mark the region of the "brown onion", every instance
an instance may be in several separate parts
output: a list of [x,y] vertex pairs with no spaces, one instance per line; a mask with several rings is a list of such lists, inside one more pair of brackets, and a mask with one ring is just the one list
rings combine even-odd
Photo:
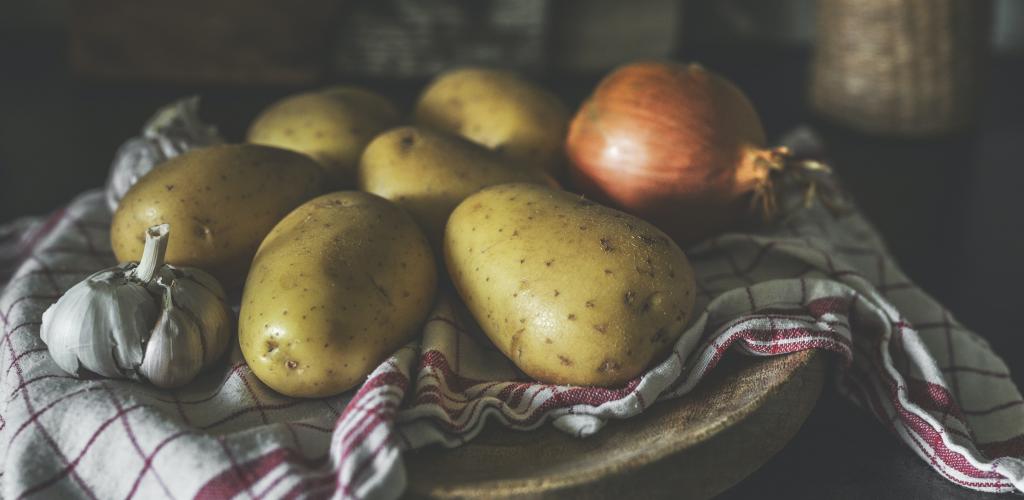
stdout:
[[599,201],[616,205],[655,224],[682,244],[689,244],[735,226],[749,214],[754,201],[760,201],[762,213],[772,212],[771,172],[783,168],[785,149],[765,149],[765,137],[759,117],[747,97],[731,82],[695,64],[686,65],[664,62],[641,62],[622,66],[604,78],[573,119],[567,141],[567,152],[571,162],[570,171],[574,185],[585,194]]

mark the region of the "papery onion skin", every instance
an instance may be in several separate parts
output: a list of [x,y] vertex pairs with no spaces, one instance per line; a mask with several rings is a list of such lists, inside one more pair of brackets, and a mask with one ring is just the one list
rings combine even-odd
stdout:
[[697,65],[665,62],[639,62],[620,67],[604,78],[573,119],[567,140],[572,184],[584,194],[601,202],[618,206],[653,223],[684,246],[735,226],[749,211],[752,196],[767,185],[772,163],[778,161],[765,146],[765,137],[759,117],[749,99],[731,82]]

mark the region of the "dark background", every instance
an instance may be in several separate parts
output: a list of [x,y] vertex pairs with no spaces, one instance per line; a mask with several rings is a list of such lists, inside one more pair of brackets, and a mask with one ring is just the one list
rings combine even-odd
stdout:
[[[1024,182],[1024,99],[1023,8],[999,1],[994,8],[993,49],[985,71],[977,125],[969,131],[924,139],[903,139],[861,134],[819,118],[805,104],[813,38],[813,1],[687,3],[676,59],[698,61],[732,79],[747,92],[762,115],[769,136],[775,138],[798,125],[810,123],[822,137],[831,162],[863,210],[883,234],[898,261],[912,279],[950,308],[958,319],[987,338],[1010,366],[1014,381],[1024,385],[1024,334],[1016,315],[1024,306]],[[31,6],[0,5],[0,224],[23,215],[48,213],[81,191],[102,185],[115,148],[135,132],[155,108],[173,99],[193,92],[203,96],[203,116],[220,127],[230,140],[240,140],[249,120],[267,103],[307,85],[172,84],[134,81],[111,82],[78,77],[68,66],[65,2],[47,1]],[[769,464],[724,495],[728,498],[984,498],[947,483],[867,416],[827,390],[799,436]],[[596,83],[598,72],[551,72],[539,77],[574,107]],[[425,81],[421,79],[343,79],[373,86],[408,108]]]

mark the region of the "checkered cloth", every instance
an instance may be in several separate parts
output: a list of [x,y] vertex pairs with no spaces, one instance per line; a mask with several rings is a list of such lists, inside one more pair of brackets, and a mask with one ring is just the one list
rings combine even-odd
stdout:
[[[82,195],[47,219],[25,219],[0,228],[0,322],[4,335],[0,352],[0,445],[3,497],[174,498],[397,497],[406,486],[401,451],[437,443],[455,447],[473,438],[489,420],[520,430],[547,424],[582,437],[598,432],[607,419],[632,417],[658,401],[686,394],[726,355],[768,356],[815,348],[835,353],[838,390],[860,405],[946,479],[972,489],[995,492],[1024,491],[1024,404],[1004,365],[983,339],[967,330],[899,271],[871,226],[856,212],[837,217],[819,206],[797,211],[759,234],[725,234],[687,250],[697,274],[699,316],[680,339],[669,357],[640,377],[617,389],[555,386],[528,381],[474,327],[451,296],[442,295],[420,338],[381,363],[357,392],[318,400],[287,399],[264,386],[245,365],[236,347],[221,364],[181,390],[167,391],[125,381],[74,378],[58,369],[39,338],[40,316],[66,289],[98,269],[116,264],[109,245],[110,214],[99,191]],[[795,191],[783,200],[800,203]]]

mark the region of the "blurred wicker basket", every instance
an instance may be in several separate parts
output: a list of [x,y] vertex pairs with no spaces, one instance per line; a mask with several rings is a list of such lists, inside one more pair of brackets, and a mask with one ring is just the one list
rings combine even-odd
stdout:
[[813,61],[810,95],[811,106],[825,117],[868,133],[920,136],[958,131],[970,126],[974,117],[982,67],[987,53],[991,6],[989,0],[818,0],[817,37]]

